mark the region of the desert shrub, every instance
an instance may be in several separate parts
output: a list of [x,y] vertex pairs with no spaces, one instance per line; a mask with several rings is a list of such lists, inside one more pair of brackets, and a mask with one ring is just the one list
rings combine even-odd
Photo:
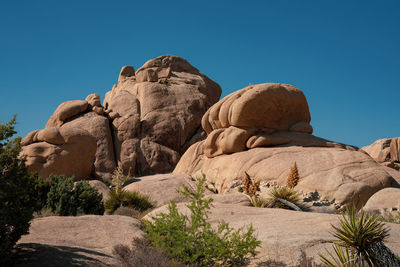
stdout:
[[102,215],[104,212],[104,208],[101,194],[95,188],[91,187],[87,181],[79,181],[74,185],[74,179],[62,176],[51,176],[47,179],[50,184],[50,189],[47,195],[47,201],[46,208],[47,208],[56,214],[62,216],[67,216],[81,214],[95,214]]
[[107,213],[112,214],[120,207],[128,207],[137,210],[141,212],[145,211],[154,207],[153,203],[149,196],[143,195],[137,192],[125,191],[127,190],[111,190],[109,198],[104,205]]
[[211,205],[212,199],[204,199],[204,192],[205,190],[203,186],[205,179],[201,179],[198,184],[195,190],[190,189],[184,185],[180,192],[191,201],[185,206],[189,209],[190,215],[180,214],[175,203],[171,202],[168,207],[168,213],[161,213],[151,218],[151,220],[143,222],[143,228],[147,235],[148,240],[156,247],[164,250],[172,258],[176,259],[184,264],[196,264],[201,266],[224,265],[237,265],[246,261],[247,257],[256,255],[256,249],[261,243],[254,235],[254,229],[251,225],[246,228],[242,227],[236,230],[230,227],[228,223],[220,222],[216,229],[211,227],[211,225],[208,221],[208,216]]
[[14,131],[15,117],[10,122],[0,125],[0,262],[6,266],[10,264],[13,247],[23,234],[27,234],[30,226],[30,221],[33,217],[33,212],[37,202],[36,195],[33,189],[35,176],[30,175],[24,163],[24,160],[18,157],[20,150],[20,138],[10,139],[16,132]]
[[109,199],[104,204],[107,214],[113,214],[118,208],[123,207],[131,208],[139,212],[143,212],[154,207],[153,201],[149,197],[133,191],[125,191],[122,187],[126,182],[132,178],[129,173],[126,175],[124,174],[121,162],[118,162],[118,166],[114,171],[112,177],[112,182],[113,188],[110,193]]
[[298,183],[300,178],[298,171],[296,161],[293,166],[291,168],[288,176],[286,182],[286,186],[290,188],[294,188]]
[[[334,254],[328,253],[330,259],[324,255],[320,255],[322,262],[329,266],[360,266],[367,264],[374,267],[377,262],[376,254],[373,249],[378,245],[382,243],[388,235],[388,231],[378,217],[372,215],[368,215],[363,211],[361,211],[358,217],[354,207],[348,207],[345,213],[343,213],[338,226],[331,225],[334,229],[333,236],[336,238],[334,248]],[[342,265],[338,265],[339,262]]]
[[34,204],[36,213],[37,212],[39,212],[46,207],[47,201],[47,194],[49,193],[51,185],[49,181],[37,176],[37,174],[32,174],[34,181],[34,185],[33,190],[36,195],[36,203]]
[[143,238],[135,238],[132,243],[132,247],[124,245],[118,245],[113,247],[113,253],[118,262],[118,266],[125,267],[137,266],[150,267],[166,267],[179,266],[178,264],[173,262],[169,258],[163,251],[151,245],[150,242]]
[[[294,189],[289,187],[284,186],[280,187],[276,186],[271,189],[269,193],[269,197],[267,201],[267,206],[270,207],[289,209],[301,209],[303,210],[308,209],[301,202],[300,196],[298,192]],[[292,205],[290,204],[294,204],[294,206]]]
[[75,185],[73,192],[73,198],[77,208],[77,213],[88,214],[95,214],[100,215],[104,214],[104,207],[102,194],[98,192],[98,190],[90,185],[87,181],[78,181]]

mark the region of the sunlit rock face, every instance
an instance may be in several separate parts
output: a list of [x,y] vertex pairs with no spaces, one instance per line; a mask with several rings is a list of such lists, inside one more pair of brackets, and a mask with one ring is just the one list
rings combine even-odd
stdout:
[[182,157],[174,171],[176,173],[194,175],[201,172],[205,174],[209,182],[215,185],[219,192],[225,192],[234,180],[242,180],[245,172],[254,180],[268,181],[272,184],[284,185],[291,166],[296,162],[299,169],[300,179],[296,189],[306,192],[318,191],[320,197],[343,204],[353,202],[357,207],[361,207],[373,193],[383,188],[398,185],[394,178],[388,173],[386,168],[375,162],[369,155],[355,147],[326,140],[312,135],[313,129],[310,124],[311,118],[307,102],[303,92],[291,85],[271,83],[266,83],[246,87],[227,96],[211,107],[202,118],[202,126],[207,134],[207,138],[191,146]]

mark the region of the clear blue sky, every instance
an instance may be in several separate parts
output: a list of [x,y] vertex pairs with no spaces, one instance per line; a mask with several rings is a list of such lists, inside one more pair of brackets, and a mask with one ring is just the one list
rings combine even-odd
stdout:
[[399,106],[400,80],[400,1],[347,1],[334,0],[216,1],[0,1],[0,120],[4,122],[9,120],[15,112],[19,115],[17,129],[22,137],[32,130],[42,128],[57,106],[64,101],[83,98],[96,91],[102,98],[117,80],[120,69],[123,65],[133,65],[136,69],[149,59],[166,54],[172,54],[185,58],[201,71],[220,84],[224,96],[247,85],[268,82],[289,83],[303,90],[309,103],[315,135],[336,141],[362,146],[381,138],[400,136]]

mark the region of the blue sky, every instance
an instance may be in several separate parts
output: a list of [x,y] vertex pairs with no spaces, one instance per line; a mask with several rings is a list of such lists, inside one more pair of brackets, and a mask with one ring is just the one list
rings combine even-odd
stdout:
[[400,70],[400,1],[342,1],[338,0],[210,1],[39,1],[0,1],[0,120],[6,123],[16,112],[18,116],[17,130],[22,137],[32,130],[43,128],[48,119],[59,104],[67,100],[84,99],[88,94],[96,92],[103,98],[117,80],[120,69],[123,65],[132,65],[137,69],[148,60],[164,54],[172,54],[185,58],[201,71],[221,85],[224,96],[247,85],[268,82],[290,83],[305,92],[309,104],[315,135],[332,140],[359,146],[370,144],[376,139],[400,136],[399,106]]

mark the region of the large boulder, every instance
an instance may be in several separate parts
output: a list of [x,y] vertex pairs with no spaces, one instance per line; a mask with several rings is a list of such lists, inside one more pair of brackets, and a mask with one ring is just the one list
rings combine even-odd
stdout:
[[[84,100],[74,100],[65,102],[58,106],[58,107],[48,121],[44,129],[31,132],[21,141],[23,147],[22,154],[27,156],[27,166],[32,171],[37,171],[41,177],[45,178],[51,174],[74,176],[80,179],[86,179],[92,176],[102,178],[111,178],[111,173],[115,168],[115,161],[112,141],[108,118],[102,115],[104,111],[101,105],[99,95],[95,94],[91,94]],[[69,135],[75,135],[73,143],[61,137],[60,132]]]
[[173,170],[183,152],[193,143],[203,138],[200,126],[202,115],[220,98],[221,88],[215,83],[185,60],[174,56],[162,56],[147,62],[135,73],[133,67],[127,66],[122,68],[118,82],[106,95],[103,105],[111,120],[116,159],[121,162],[125,171],[130,170],[137,175],[144,175],[169,172]]
[[384,188],[373,195],[371,196],[363,208],[365,211],[372,212],[383,212],[398,211],[400,208],[400,188]]
[[362,149],[378,162],[385,166],[387,166],[400,171],[400,137],[396,137],[394,138],[389,138],[376,140],[373,144],[363,147]]
[[296,188],[306,193],[317,191],[320,197],[331,201],[335,201],[340,205],[352,203],[360,209],[372,194],[383,188],[398,185],[394,178],[387,172],[386,167],[379,165],[366,153],[355,147],[326,140],[313,135],[307,103],[302,91],[290,85],[268,83],[250,86],[233,93],[221,100],[207,111],[202,120],[203,129],[207,132],[207,138],[191,146],[181,158],[173,173],[193,175],[202,172],[206,176],[208,181],[214,184],[219,192],[225,192],[234,180],[240,180],[244,178],[246,172],[251,179],[270,182],[272,184],[285,185],[288,174],[291,166],[296,162],[300,172],[300,180]]
[[40,176],[45,178],[52,174],[57,175],[75,176],[78,179],[84,179],[90,176],[92,172],[97,147],[95,138],[86,131],[78,128],[64,127],[50,127],[42,130],[38,130],[31,133],[22,140],[23,147],[20,155],[26,157],[26,165],[30,171],[37,171]]

